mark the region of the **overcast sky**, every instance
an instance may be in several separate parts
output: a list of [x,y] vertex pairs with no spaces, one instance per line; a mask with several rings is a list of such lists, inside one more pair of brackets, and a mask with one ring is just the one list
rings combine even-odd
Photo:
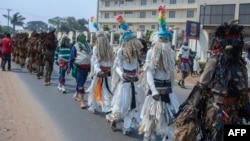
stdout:
[[[89,20],[91,16],[96,16],[97,4],[97,0],[5,0],[1,0],[0,11],[0,24],[2,25],[6,25],[8,24],[7,19],[2,16],[4,14],[8,15],[7,9],[11,9],[10,14],[11,17],[14,13],[19,12],[22,16],[26,18],[25,23],[29,21],[43,21],[47,23],[48,23],[48,19],[58,16],[61,17],[65,17],[72,16],[76,18],[77,19],[83,18],[87,20],[88,18]],[[90,23],[90,31],[94,31],[93,25],[92,27]]]

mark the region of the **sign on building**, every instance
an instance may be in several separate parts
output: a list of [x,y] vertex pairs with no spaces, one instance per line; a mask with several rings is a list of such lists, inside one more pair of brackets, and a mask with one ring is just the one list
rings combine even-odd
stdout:
[[186,35],[188,39],[194,39],[198,40],[199,39],[200,31],[200,23],[198,22],[191,21],[187,21],[186,24]]

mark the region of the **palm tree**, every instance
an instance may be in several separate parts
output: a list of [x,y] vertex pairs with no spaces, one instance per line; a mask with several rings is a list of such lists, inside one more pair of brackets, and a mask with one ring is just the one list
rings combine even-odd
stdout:
[[[15,27],[18,26],[23,26],[24,25],[24,21],[26,18],[19,14],[21,13],[18,12],[14,14],[12,15],[14,16],[10,16],[9,19],[11,23],[13,26],[13,32],[15,32]],[[8,19],[8,15],[3,15],[4,17]]]

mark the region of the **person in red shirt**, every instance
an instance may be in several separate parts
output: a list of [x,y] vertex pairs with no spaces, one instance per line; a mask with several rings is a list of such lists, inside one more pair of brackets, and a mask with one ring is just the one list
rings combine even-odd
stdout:
[[[2,46],[0,44],[0,54],[1,62],[1,67],[2,65],[3,60],[2,57]],[[4,35],[2,34],[0,34],[0,42],[1,44],[1,42],[4,37]]]
[[2,64],[1,68],[2,66],[2,71],[5,71],[5,66],[7,62],[8,64],[8,69],[10,72],[11,68],[11,57],[12,47],[12,43],[11,38],[9,33],[6,33],[5,38],[2,38],[4,39],[0,42],[0,46],[2,46],[2,57],[3,61]]

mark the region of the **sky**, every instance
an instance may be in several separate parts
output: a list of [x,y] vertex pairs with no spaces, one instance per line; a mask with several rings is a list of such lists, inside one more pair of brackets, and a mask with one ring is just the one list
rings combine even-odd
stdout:
[[[11,9],[10,14],[10,16],[18,12],[24,17],[26,18],[25,23],[29,22],[30,21],[42,21],[48,23],[48,19],[59,16],[60,17],[65,17],[72,16],[78,19],[82,18],[86,19],[90,19],[91,15],[96,17],[97,5],[97,0],[0,0],[1,1],[0,10],[0,25],[4,25],[7,26],[8,22],[6,18],[1,15],[7,15],[8,13],[7,9]],[[94,31],[93,25],[92,27],[90,23],[89,28],[90,26],[90,31]]]

